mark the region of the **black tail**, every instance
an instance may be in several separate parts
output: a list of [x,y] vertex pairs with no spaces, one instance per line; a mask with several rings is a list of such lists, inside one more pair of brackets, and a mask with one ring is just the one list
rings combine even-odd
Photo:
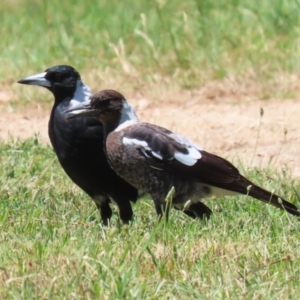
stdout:
[[173,164],[174,170],[177,166],[176,172],[185,172],[196,178],[200,182],[215,187],[219,188],[224,190],[224,195],[228,195],[225,191],[230,191],[246,195],[249,195],[261,201],[269,204],[281,209],[285,210],[289,213],[296,216],[300,216],[300,212],[296,206],[280,197],[279,196],[259,187],[247,179],[239,173],[238,169],[225,159],[202,150],[200,150],[201,159],[198,159],[197,163],[192,166],[184,167],[183,169],[183,164],[177,165]]
[[261,201],[269,204],[281,209],[285,210],[289,213],[296,216],[300,216],[300,212],[297,207],[293,204],[287,201],[275,194],[270,193],[270,192],[259,187],[253,184],[251,184],[248,188],[248,192],[247,194]]

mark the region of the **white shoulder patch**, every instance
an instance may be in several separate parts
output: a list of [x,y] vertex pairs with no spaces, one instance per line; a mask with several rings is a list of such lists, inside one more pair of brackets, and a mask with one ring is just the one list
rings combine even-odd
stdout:
[[133,139],[125,137],[123,137],[122,141],[124,145],[133,145],[145,147],[145,148],[148,147],[148,143],[146,141],[142,141],[137,139]]
[[142,147],[140,148],[144,156],[149,158],[150,157],[147,151],[151,152],[151,153],[154,157],[158,159],[163,160],[163,158],[161,154],[153,151],[149,146],[147,142],[136,139],[131,138],[123,137],[122,141],[124,145],[131,145],[138,146]]
[[185,138],[181,136],[174,133],[170,134],[170,136],[176,141],[185,147],[188,152],[187,154],[180,152],[175,152],[174,157],[180,162],[188,166],[193,166],[202,156],[200,151],[202,150],[202,149]]
[[201,154],[198,149],[192,148],[187,148],[188,152],[189,151],[187,154],[180,152],[175,152],[174,156],[176,160],[188,166],[192,166],[201,158]]
[[[185,165],[189,166],[193,166],[202,157],[200,148],[193,144],[183,137],[182,137],[173,133],[169,136],[179,144],[185,147],[187,154],[179,151],[174,152],[174,159]],[[164,159],[160,151],[157,152],[153,151],[146,141],[133,138],[123,137],[122,142],[125,145],[129,145],[138,146],[145,157],[151,158],[151,156],[158,159],[163,161]],[[128,121],[122,125],[129,124]],[[118,128],[122,128],[120,124]],[[129,126],[131,125],[126,125]]]
[[201,154],[199,150],[194,148],[192,145],[191,147],[189,147],[187,148],[189,152],[188,156],[189,154],[189,156],[194,158],[195,159],[199,159],[201,158]]
[[196,145],[184,137],[178,134],[173,133],[169,135],[171,136],[170,137],[176,141],[187,147],[192,147],[198,150],[203,150],[202,148]]
[[157,153],[158,152],[151,151],[152,155],[158,159],[163,160],[163,156],[162,158],[161,154]]

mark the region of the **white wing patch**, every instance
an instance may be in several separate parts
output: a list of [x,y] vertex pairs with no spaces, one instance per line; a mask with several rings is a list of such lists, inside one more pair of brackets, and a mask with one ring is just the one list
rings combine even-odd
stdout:
[[163,160],[163,158],[159,153],[155,152],[154,152],[151,150],[152,155],[157,158],[161,160]]
[[203,149],[191,142],[187,139],[180,135],[179,134],[171,133],[169,136],[176,141],[181,144],[188,148],[188,147],[192,147],[196,149],[202,151],[200,150],[204,150]]
[[150,149],[148,146],[148,143],[146,141],[142,141],[137,139],[133,139],[125,137],[123,137],[122,141],[124,145],[135,145],[145,147],[145,148],[149,148]]
[[[181,163],[188,166],[192,166],[202,157],[201,152],[201,148],[193,144],[183,137],[179,135],[173,133],[168,136],[174,140],[181,145],[184,146],[187,151],[187,153],[176,151],[174,154],[174,158]],[[125,145],[129,145],[138,146],[142,152],[144,156],[150,158],[151,156],[163,161],[164,159],[160,152],[161,151],[156,152],[151,149],[146,141],[141,140],[133,138],[123,137],[122,142]]]
[[144,155],[144,156],[149,157],[150,157],[147,151],[150,151],[152,155],[158,159],[163,160],[163,158],[160,154],[160,153],[155,152],[149,147],[147,142],[132,138],[123,137],[122,141],[124,145],[130,145],[141,146],[142,148],[140,149]]
[[202,157],[201,152],[202,149],[185,138],[177,134],[173,133],[169,135],[169,136],[177,142],[184,146],[189,151],[186,154],[181,152],[175,152],[174,157],[180,162],[188,166],[192,166]]
[[201,158],[201,154],[199,150],[194,148],[193,146],[187,147],[186,145],[186,150],[187,148],[188,152],[187,154],[180,152],[175,152],[174,156],[176,160],[188,166],[193,166],[197,161],[197,160]]

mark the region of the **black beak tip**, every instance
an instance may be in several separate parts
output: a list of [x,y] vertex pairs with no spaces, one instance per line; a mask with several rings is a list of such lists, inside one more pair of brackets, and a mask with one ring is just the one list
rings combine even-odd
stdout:
[[21,79],[16,82],[20,84],[31,85],[32,82],[28,80],[24,79]]

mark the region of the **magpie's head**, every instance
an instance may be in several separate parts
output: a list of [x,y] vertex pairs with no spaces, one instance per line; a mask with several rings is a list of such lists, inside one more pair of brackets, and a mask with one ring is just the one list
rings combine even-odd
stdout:
[[73,98],[74,94],[75,94],[77,89],[83,84],[81,80],[80,75],[73,67],[66,65],[59,65],[47,69],[41,73],[29,76],[18,81],[19,84],[35,85],[44,87],[50,90],[54,94],[56,101],[62,101],[63,99],[68,97]]
[[123,126],[139,122],[138,118],[133,107],[127,102],[123,95],[118,92],[114,90],[103,90],[90,97],[90,101],[85,103],[80,103],[75,106],[71,109],[65,111],[68,115],[67,117],[68,119],[80,117],[91,117],[96,119],[100,121],[104,126],[106,132],[109,132]]
[[121,113],[125,103],[127,103],[123,95],[118,92],[114,90],[103,90],[90,97],[90,103],[81,103],[65,112],[69,114],[69,118],[86,117],[92,117],[101,120],[108,119],[115,116],[119,116]]

